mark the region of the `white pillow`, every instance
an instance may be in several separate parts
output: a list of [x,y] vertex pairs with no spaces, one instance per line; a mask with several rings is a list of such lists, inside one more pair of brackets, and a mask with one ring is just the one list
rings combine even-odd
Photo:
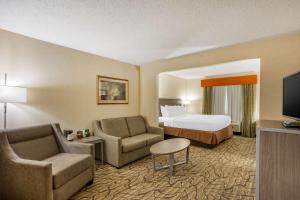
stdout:
[[185,114],[186,112],[186,108],[183,106],[178,106],[177,111],[178,109],[178,114],[181,115]]
[[177,111],[178,115],[182,115],[186,113],[186,110],[184,106],[177,106]]
[[162,117],[167,117],[167,111],[165,106],[160,106],[160,110],[161,110]]
[[173,117],[185,114],[185,107],[183,106],[165,106],[167,117]]

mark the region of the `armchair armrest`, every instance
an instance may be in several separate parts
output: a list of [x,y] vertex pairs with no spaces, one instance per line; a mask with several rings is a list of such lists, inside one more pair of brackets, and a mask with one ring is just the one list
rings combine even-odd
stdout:
[[1,178],[4,184],[1,185],[0,190],[0,199],[31,199],[36,200],[40,199],[51,200],[53,199],[53,194],[52,190],[53,186],[52,179],[52,164],[47,162],[30,160],[19,158],[14,152],[7,140],[6,135],[0,133],[0,158],[1,156],[0,164]]
[[98,121],[94,121],[93,124],[94,135],[100,137],[104,140],[104,160],[109,163],[115,166],[119,166],[120,162],[120,156],[122,152],[121,150],[122,142],[120,137],[117,137],[109,135],[104,133],[99,126],[99,122]]
[[93,156],[94,158],[95,156],[95,148],[93,144],[81,143],[71,142],[67,141],[63,141],[64,145],[65,144],[67,148],[66,147],[66,152],[70,153],[81,154],[89,154]]
[[164,129],[159,127],[147,126],[147,132],[157,134],[164,136]]
[[[62,138],[61,142],[64,148],[65,152],[69,153],[78,154],[87,154],[91,155],[94,160],[95,156],[95,146],[92,144],[82,143],[70,142]],[[95,175],[95,163],[94,161],[93,171],[93,175]]]

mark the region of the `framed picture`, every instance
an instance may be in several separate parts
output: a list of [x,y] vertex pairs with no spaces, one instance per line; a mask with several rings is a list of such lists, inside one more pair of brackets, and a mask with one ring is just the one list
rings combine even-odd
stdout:
[[129,81],[125,79],[113,78],[112,77],[100,76],[98,74],[97,79],[97,104],[128,104],[129,102]]

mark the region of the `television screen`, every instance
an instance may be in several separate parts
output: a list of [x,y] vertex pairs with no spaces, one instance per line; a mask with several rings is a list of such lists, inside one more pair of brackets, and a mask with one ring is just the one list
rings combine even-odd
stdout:
[[287,77],[283,79],[283,115],[288,116],[294,118],[300,119],[300,72],[295,74],[294,74]]

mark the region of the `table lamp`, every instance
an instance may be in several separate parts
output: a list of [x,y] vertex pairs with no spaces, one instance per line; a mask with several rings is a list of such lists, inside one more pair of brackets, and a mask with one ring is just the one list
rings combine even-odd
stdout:
[[27,89],[23,87],[9,86],[7,84],[7,76],[5,73],[5,85],[0,85],[0,103],[4,103],[4,130],[6,127],[6,119],[7,107],[7,103],[26,103],[27,97]]
[[189,100],[185,100],[181,103],[186,106],[191,104],[191,101]]

